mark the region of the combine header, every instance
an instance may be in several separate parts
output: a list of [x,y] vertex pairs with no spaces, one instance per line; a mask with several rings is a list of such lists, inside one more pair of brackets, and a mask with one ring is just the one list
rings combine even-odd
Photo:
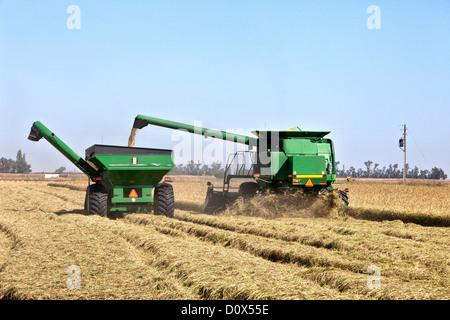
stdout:
[[[249,197],[266,192],[265,191],[277,193],[294,191],[299,189],[318,194],[324,194],[330,192],[337,192],[344,205],[348,208],[348,196],[346,191],[337,190],[332,185],[336,180],[335,154],[332,140],[324,137],[330,132],[326,131],[301,131],[298,127],[282,131],[254,131],[255,137],[250,137],[217,130],[197,127],[190,125],[146,116],[137,115],[134,122],[133,130],[140,129],[150,124],[167,128],[187,131],[192,133],[247,145],[257,151],[239,151],[233,154],[229,155],[225,170],[223,186],[216,188],[209,182],[205,201],[203,207],[204,212],[212,213],[222,209],[229,203],[233,202],[238,196]],[[230,180],[237,179],[253,179],[242,183],[235,191],[230,185]]]
[[88,185],[85,200],[85,209],[88,214],[97,214],[101,216],[107,216],[108,212],[121,211],[152,211],[156,214],[161,214],[172,217],[174,213],[174,198],[172,185],[164,182],[160,183],[165,174],[173,168],[172,150],[143,148],[134,148],[118,146],[100,145],[96,144],[87,149],[85,160],[77,154],[40,122],[35,122],[32,127],[28,139],[38,141],[43,137],[58,150],[77,167],[90,178],[93,183]]

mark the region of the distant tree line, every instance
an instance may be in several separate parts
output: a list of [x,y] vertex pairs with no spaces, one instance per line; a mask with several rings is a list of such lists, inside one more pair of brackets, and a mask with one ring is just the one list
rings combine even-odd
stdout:
[[192,175],[196,176],[205,175],[209,175],[214,176],[218,178],[222,178],[224,174],[224,170],[220,161],[216,162],[209,165],[199,163],[195,163],[192,159],[189,163],[185,164],[181,164],[175,165],[173,169],[170,172],[170,174],[177,175]]
[[[346,170],[344,165],[342,169],[339,168],[340,161],[336,161],[336,175],[339,177],[345,177],[350,176],[356,178],[403,178],[403,168],[399,168],[399,164],[391,164],[387,167],[385,166],[381,167],[378,163],[369,160],[364,162],[366,169],[359,168],[357,169],[352,166]],[[410,168],[409,164],[406,164],[406,178],[417,179],[433,179],[444,180],[447,178],[447,174],[440,168],[434,167],[430,170],[426,169],[421,171],[416,165],[414,168]]]
[[19,150],[16,156],[16,160],[4,158],[4,157],[0,158],[0,172],[3,173],[30,173],[31,171],[31,165],[26,162],[25,154],[24,152],[23,154],[21,150]]
[[[352,166],[346,170],[344,165],[341,169],[340,166],[340,162],[336,161],[336,175],[339,177],[345,177],[350,176],[354,178],[403,178],[403,168],[399,168],[398,164],[380,167],[378,163],[369,160],[365,162],[364,161],[365,169],[359,168],[357,169]],[[221,162],[216,162],[209,165],[197,163],[191,160],[188,164],[176,164],[169,174],[180,175],[192,175],[196,176],[205,175],[211,175],[221,179],[224,174],[224,169]],[[413,169],[406,163],[406,177],[411,179],[431,179],[446,180],[448,176],[441,168],[434,167],[430,170],[426,169],[421,171],[416,165]]]

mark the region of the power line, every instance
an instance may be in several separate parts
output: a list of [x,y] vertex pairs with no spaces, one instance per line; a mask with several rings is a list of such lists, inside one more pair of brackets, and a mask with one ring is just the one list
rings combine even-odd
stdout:
[[417,147],[419,151],[423,157],[428,166],[431,167],[431,166],[425,156],[418,144],[410,132],[410,135]]

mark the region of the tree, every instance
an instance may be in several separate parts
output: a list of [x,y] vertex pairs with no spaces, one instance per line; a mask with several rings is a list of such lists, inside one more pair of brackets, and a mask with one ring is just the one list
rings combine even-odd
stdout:
[[374,166],[372,177],[377,178],[379,177],[379,172],[380,170],[378,168],[379,164],[377,163],[375,163]]
[[365,162],[364,161],[364,165],[365,165],[367,169],[366,173],[366,177],[370,177],[370,173],[371,171],[370,169],[373,162],[369,160]]
[[399,170],[397,170],[398,168],[398,164],[394,164],[393,167],[393,173],[391,177],[394,178],[399,178],[400,176]]
[[425,169],[426,170],[420,170],[419,178],[423,179],[427,179],[429,175],[429,170]]
[[412,168],[412,170],[409,173],[408,177],[410,178],[414,178],[415,179],[419,178],[419,169],[416,165],[413,170]]
[[[356,178],[372,177],[377,178],[403,178],[403,169],[399,169],[399,164],[391,164],[387,167],[385,166],[381,169],[379,169],[379,164],[369,160],[364,163],[366,170],[360,168],[356,169],[352,166],[347,170],[338,170],[337,165],[341,163],[336,160],[336,172],[337,176],[341,177],[350,176]],[[408,163],[406,165],[406,178],[435,179],[446,180],[448,176],[441,168],[434,167],[430,170],[420,170],[416,165],[412,169]],[[374,164],[373,170],[371,168],[372,164]]]
[[215,176],[217,178],[223,178],[224,174],[224,168],[222,168],[222,163],[219,161],[218,161],[211,164],[211,172],[210,174]]
[[440,179],[444,180],[448,177],[447,176],[442,169],[435,167],[434,166],[431,170],[431,172],[429,174],[429,178],[432,179]]
[[24,152],[23,155],[21,150],[20,149],[17,153],[15,165],[15,172],[18,173],[27,173],[31,172],[31,165],[26,162],[26,158]]
[[15,162],[13,159],[9,159],[2,157],[0,160],[0,172],[5,173],[14,173],[15,171]]
[[220,161],[215,162],[210,165],[203,164],[197,163],[191,160],[190,162],[185,165],[181,164],[175,165],[173,169],[170,172],[170,174],[178,175],[213,175],[217,177],[223,177],[224,170]]
[[55,170],[55,173],[60,174],[66,171],[66,167],[61,166],[61,167]]

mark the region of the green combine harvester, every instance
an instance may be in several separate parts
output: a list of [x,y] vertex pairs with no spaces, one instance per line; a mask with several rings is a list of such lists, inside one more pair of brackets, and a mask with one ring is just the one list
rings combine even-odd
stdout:
[[[227,204],[231,203],[241,196],[248,197],[267,192],[277,193],[294,191],[299,189],[316,194],[323,194],[336,191],[347,209],[348,201],[347,189],[344,191],[336,189],[331,185],[336,182],[335,150],[332,140],[324,137],[330,132],[326,131],[301,131],[298,127],[282,131],[254,131],[255,137],[244,136],[223,131],[204,128],[142,115],[137,115],[133,125],[133,130],[141,129],[149,124],[177,130],[184,130],[192,133],[247,145],[255,151],[239,151],[229,156],[225,168],[223,183],[221,187],[215,187],[209,182],[205,201],[203,207],[203,212],[212,213],[224,209]],[[252,180],[242,182],[236,190],[230,186],[231,179],[241,179]]]
[[118,211],[129,212],[141,211],[146,212],[152,211],[156,214],[162,214],[171,218],[174,213],[174,197],[172,185],[161,180],[174,167],[172,150],[143,148],[136,148],[95,144],[87,149],[85,160],[78,155],[45,126],[39,121],[33,123],[28,139],[38,141],[43,137],[85,174],[89,177],[89,181],[94,183],[88,185],[85,200],[85,209],[88,214],[97,214],[104,217],[110,212]]

